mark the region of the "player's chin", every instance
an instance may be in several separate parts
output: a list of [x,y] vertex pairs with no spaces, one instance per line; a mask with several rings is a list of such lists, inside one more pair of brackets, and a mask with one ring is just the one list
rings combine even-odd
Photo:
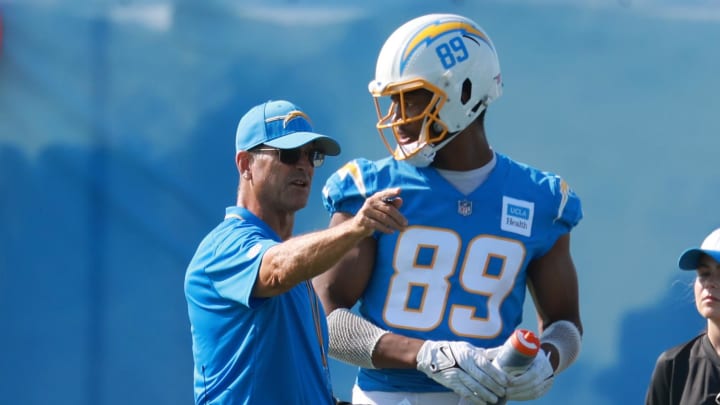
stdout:
[[306,206],[309,198],[309,188],[301,192],[297,191],[293,193],[289,198],[288,204],[293,212],[299,210]]
[[709,303],[707,302],[703,302],[698,309],[700,313],[704,318],[709,319],[715,319],[720,320],[720,303],[716,302]]

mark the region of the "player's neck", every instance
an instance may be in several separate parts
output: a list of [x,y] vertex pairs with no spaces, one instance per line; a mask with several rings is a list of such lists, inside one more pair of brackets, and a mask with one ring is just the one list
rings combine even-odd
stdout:
[[252,213],[270,227],[283,241],[289,239],[292,235],[294,224],[294,212],[282,210],[278,210],[276,207],[266,204],[262,204],[258,201],[253,199],[244,199],[238,198],[237,206],[243,207]]
[[438,152],[434,159],[433,166],[439,169],[458,171],[466,171],[476,169],[482,167],[491,161],[494,155],[493,151],[490,147],[485,136],[484,132],[481,127],[479,131],[464,131]]

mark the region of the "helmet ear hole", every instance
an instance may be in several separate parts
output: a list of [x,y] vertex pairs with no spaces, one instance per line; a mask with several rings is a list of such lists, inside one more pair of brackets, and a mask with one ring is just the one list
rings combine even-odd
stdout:
[[467,103],[470,99],[472,94],[472,83],[469,78],[466,78],[463,83],[462,87],[461,96],[461,100],[460,100],[463,105]]
[[[472,97],[472,81],[468,78],[463,81],[461,96],[461,102],[464,106]],[[484,103],[487,99],[481,99],[480,101],[471,107],[471,111],[475,114],[478,110]]]

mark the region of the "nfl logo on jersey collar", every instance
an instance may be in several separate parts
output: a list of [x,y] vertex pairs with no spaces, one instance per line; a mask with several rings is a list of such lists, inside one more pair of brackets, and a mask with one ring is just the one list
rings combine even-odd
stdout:
[[458,203],[458,213],[463,216],[468,216],[472,214],[472,202],[468,200],[459,200]]
[[534,212],[534,203],[528,201],[520,200],[505,196],[503,196],[501,223],[501,228],[502,230],[518,234],[528,237],[531,235]]

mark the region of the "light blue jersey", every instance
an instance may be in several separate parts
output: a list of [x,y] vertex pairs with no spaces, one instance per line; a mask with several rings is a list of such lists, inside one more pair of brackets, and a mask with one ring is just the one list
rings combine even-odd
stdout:
[[[568,233],[582,218],[581,202],[565,181],[552,173],[542,172],[497,153],[497,163],[487,179],[469,195],[461,194],[432,167],[420,168],[389,158],[373,162],[365,159],[356,159],[346,164],[329,178],[323,190],[325,207],[331,214],[340,211],[356,214],[366,197],[386,188],[400,187],[403,204],[400,209],[408,221],[408,228],[402,233],[387,234],[375,233],[378,242],[374,271],[360,302],[360,314],[380,327],[406,336],[435,340],[463,340],[480,347],[500,346],[521,322],[526,289],[527,266],[530,261],[545,254],[561,235]],[[435,392],[448,390],[417,370],[361,369],[356,382],[365,391]]]
[[243,207],[228,207],[224,221],[206,236],[199,246],[186,272],[185,291],[192,330],[194,363],[194,390],[196,404],[221,404],[244,405],[267,404],[334,404],[327,366],[324,360],[328,341],[327,326],[322,307],[309,282],[299,284],[288,292],[266,299],[252,298],[251,294],[260,266],[262,257],[268,248],[279,243],[281,239],[263,222]]

